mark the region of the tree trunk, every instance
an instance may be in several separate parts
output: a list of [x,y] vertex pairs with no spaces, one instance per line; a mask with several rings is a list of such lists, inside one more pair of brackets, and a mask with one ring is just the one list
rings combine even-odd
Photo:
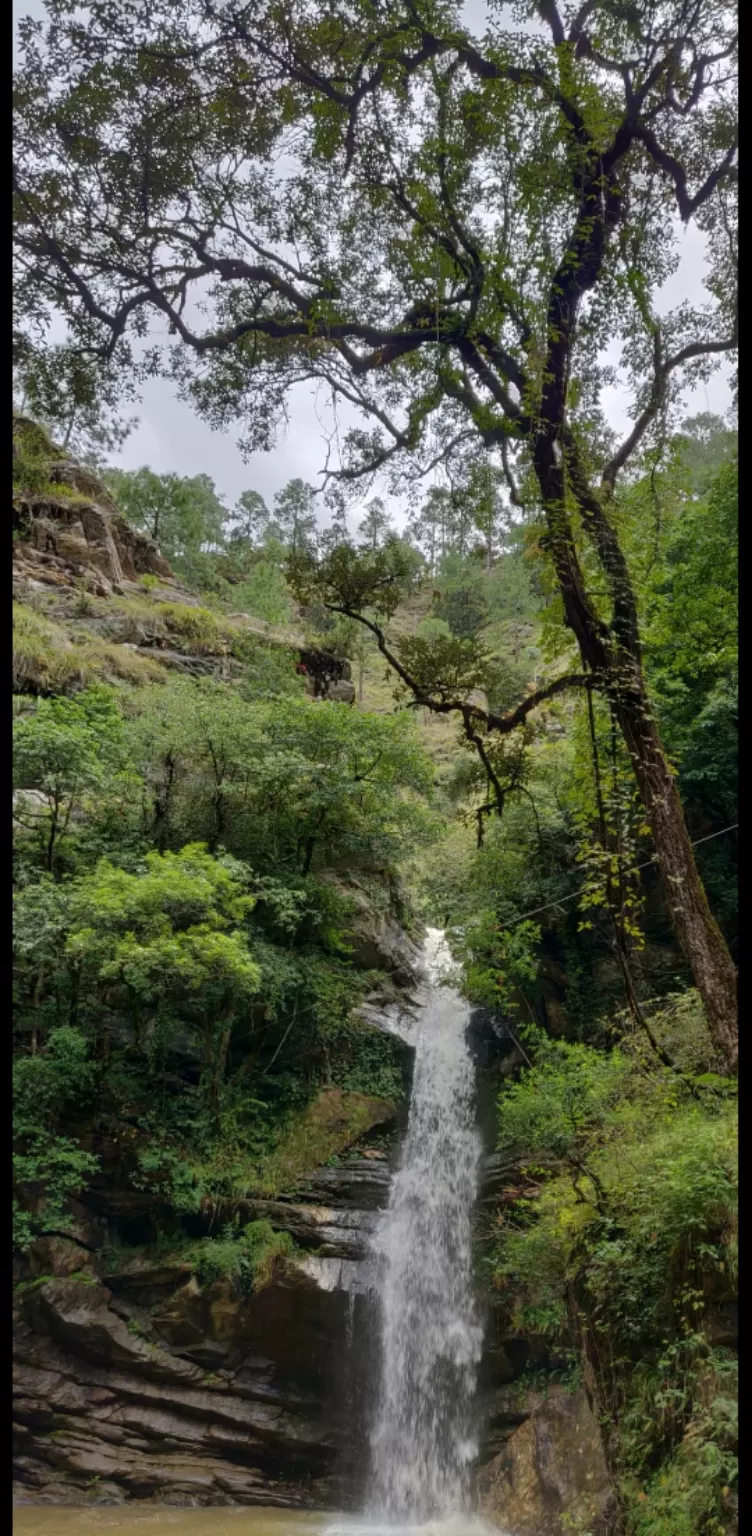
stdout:
[[667,761],[643,684],[639,692],[632,689],[628,695],[618,690],[612,695],[614,710],[628,748],[655,845],[665,902],[680,944],[700,994],[713,1040],[732,1071],[736,1071],[738,1050],[737,987],[735,965],[711,910],[698,872],[675,779]]
[[[540,433],[535,442],[534,461],[548,525],[547,539],[565,609],[565,621],[575,635],[583,662],[598,678],[606,693],[627,746],[653,838],[668,913],[699,992],[714,1043],[732,1071],[736,1072],[738,1045],[735,966],[712,914],[696,865],[675,781],[668,764],[646,690],[642,664],[637,604],[628,565],[601,496],[591,489],[572,438],[567,436],[566,475],[564,456],[556,452],[552,436]],[[567,484],[574,496],[585,528],[594,545],[611,596],[613,613],[610,625],[599,617],[588,592],[567,510]]]

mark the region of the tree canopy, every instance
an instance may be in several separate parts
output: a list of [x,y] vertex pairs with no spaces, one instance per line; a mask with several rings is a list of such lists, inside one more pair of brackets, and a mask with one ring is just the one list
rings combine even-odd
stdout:
[[[71,0],[48,0],[53,26],[24,22],[25,63],[18,82],[17,195],[20,324],[36,326],[52,306],[62,308],[76,340],[90,350],[152,371],[174,371],[212,421],[242,420],[244,441],[257,448],[270,442],[292,382],[317,378],[364,410],[368,425],[348,438],[345,473],[359,473],[408,448],[427,460],[460,439],[512,450],[566,424],[612,484],[635,441],[654,428],[678,375],[697,377],[733,342],[734,8],[724,1],[646,5],[520,3],[513,19],[540,24],[522,32],[489,8],[483,39],[464,30],[454,3],[329,4],[283,16],[273,5],[148,2],[123,12],[114,0],[93,0],[84,28]],[[708,238],[713,262],[709,308],[684,304],[659,323],[652,297],[677,263],[677,220],[696,223]],[[628,445],[610,452],[598,409],[600,348],[621,338],[638,414]],[[152,318],[166,320],[172,340],[137,347]]]
[[[736,1056],[735,970],[708,908],[645,682],[636,590],[618,526],[615,491],[637,450],[660,452],[672,408],[685,385],[703,379],[736,344],[736,235],[735,10],[726,0],[640,0],[635,4],[519,0],[508,15],[489,8],[484,37],[471,35],[452,0],[363,0],[282,11],[272,3],[140,0],[125,14],[115,0],[92,0],[83,23],[72,0],[47,0],[52,24],[24,23],[24,61],[17,87],[16,239],[19,331],[38,334],[53,310],[63,312],[73,348],[124,376],[167,374],[215,426],[239,422],[246,450],[271,445],[293,385],[314,380],[361,415],[330,470],[348,483],[385,469],[422,475],[449,456],[493,454],[514,504],[534,497],[546,512],[545,546],[588,685],[602,689],[631,759],[654,837],[667,905],[728,1061]],[[704,235],[710,259],[706,301],[661,312],[657,297],[678,261],[682,225]],[[605,346],[621,347],[620,380],[631,388],[633,427],[617,444],[601,409]]]

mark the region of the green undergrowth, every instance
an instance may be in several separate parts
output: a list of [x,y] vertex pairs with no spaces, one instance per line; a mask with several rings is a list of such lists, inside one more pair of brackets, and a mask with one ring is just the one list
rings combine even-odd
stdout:
[[[237,1216],[224,1221],[217,1231],[200,1238],[164,1233],[153,1243],[140,1247],[117,1246],[105,1248],[100,1255],[110,1276],[139,1273],[141,1267],[147,1284],[150,1269],[177,1266],[185,1279],[193,1275],[202,1289],[208,1289],[220,1281],[229,1281],[234,1289],[247,1296],[257,1293],[270,1284],[287,1262],[296,1258],[300,1251],[291,1235],[277,1229],[265,1217],[245,1223]],[[42,1276],[30,1281],[21,1282],[16,1288],[18,1295],[43,1282]],[[127,1325],[133,1333],[141,1337],[148,1337],[137,1322],[133,1321]]]
[[[205,607],[197,607],[184,603],[128,596],[102,600],[82,588],[77,597],[47,599],[45,605],[16,601],[13,606],[13,672],[15,692],[38,694],[72,693],[98,681],[145,686],[168,676],[159,656],[162,648],[210,660],[234,659],[238,683],[258,692],[301,694],[304,682],[295,674],[295,647],[260,634],[239,623],[232,624]],[[136,652],[135,645],[151,649],[151,655]]]
[[[257,1186],[262,1194],[273,1194],[294,1189],[307,1172],[328,1162],[335,1156],[345,1151],[375,1126],[393,1120],[396,1107],[391,1100],[330,1088],[322,1091],[303,1113],[295,1118],[279,1145],[264,1161],[259,1170]],[[392,1082],[393,1088],[402,1088],[401,1082]]]
[[736,1480],[736,1352],[718,1339],[725,1337],[719,1320],[737,1295],[736,1085],[718,1074],[695,994],[687,994],[656,1014],[656,1030],[678,1047],[678,1026],[685,1024],[682,1066],[669,1070],[634,1036],[628,1035],[606,1052],[526,1034],[532,1064],[499,1097],[499,1149],[518,1158],[527,1183],[516,1202],[497,1214],[487,1236],[485,1262],[488,1279],[513,1329],[545,1338],[553,1350],[573,1347],[595,1398],[624,1528],[633,1536],[718,1536],[728,1528]]
[[51,462],[62,452],[55,447],[44,427],[28,418],[14,415],[13,422],[13,497],[42,495],[48,485]]
[[15,832],[16,1245],[22,1252],[52,1224],[65,1231],[67,1201],[83,1197],[92,1176],[148,1195],[150,1215],[131,1225],[129,1243],[144,1244],[156,1228],[199,1218],[211,1223],[253,1195],[289,1190],[317,1165],[343,1153],[373,1127],[389,1122],[407,1087],[401,1042],[363,1022],[355,1011],[368,993],[387,982],[384,973],[355,963],[355,924],[375,933],[398,899],[398,864],[410,847],[434,836],[428,767],[408,717],[362,717],[345,706],[274,692],[248,676],[240,689],[213,680],[169,679],[158,687],[93,687],[25,701],[14,722]]
[[139,686],[161,681],[167,675],[158,660],[138,655],[125,646],[110,642],[98,635],[57,623],[23,603],[13,603],[13,683],[15,692],[48,695],[75,692],[97,682],[124,682]]
[[259,635],[240,621],[234,622],[205,605],[183,602],[146,593],[142,596],[127,594],[113,599],[102,606],[109,628],[118,636],[138,638],[143,642],[156,645],[168,642],[191,654],[213,656],[232,655],[240,660],[252,657],[259,644]]
[[202,1239],[182,1252],[183,1259],[194,1265],[197,1281],[204,1287],[220,1279],[230,1279],[243,1294],[257,1293],[271,1282],[280,1264],[294,1257],[297,1251],[294,1241],[288,1233],[275,1230],[268,1221],[263,1219],[246,1224],[239,1233],[230,1225],[218,1236]]

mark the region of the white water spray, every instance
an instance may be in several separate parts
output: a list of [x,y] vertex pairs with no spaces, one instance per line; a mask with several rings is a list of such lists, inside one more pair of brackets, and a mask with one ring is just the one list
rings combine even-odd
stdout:
[[472,1431],[472,1404],[483,1340],[472,1285],[471,1228],[482,1151],[474,1113],[474,1068],[465,1036],[470,1009],[454,988],[441,984],[453,968],[442,933],[429,929],[425,950],[427,977],[416,1026],[414,1075],[407,1131],[399,1167],[392,1182],[388,1206],[375,1235],[374,1248],[381,1327],[381,1383],[371,1437],[372,1471],[367,1513],[374,1519],[413,1523],[459,1516],[467,1507],[469,1469],[477,1450]]

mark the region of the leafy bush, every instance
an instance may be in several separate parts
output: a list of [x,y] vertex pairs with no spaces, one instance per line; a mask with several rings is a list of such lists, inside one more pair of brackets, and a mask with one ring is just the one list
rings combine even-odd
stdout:
[[224,627],[215,614],[207,607],[194,607],[184,603],[159,603],[158,615],[170,633],[189,643],[190,648],[198,653],[214,654],[227,649]]
[[41,493],[49,481],[50,465],[56,451],[45,429],[39,424],[25,417],[13,416],[13,486],[14,496],[35,496]]
[[267,1220],[258,1220],[245,1225],[238,1234],[232,1226],[227,1226],[219,1237],[200,1240],[185,1256],[195,1264],[196,1275],[201,1285],[208,1286],[218,1279],[226,1277],[232,1280],[244,1294],[257,1293],[270,1283],[280,1262],[292,1257],[298,1251],[289,1233],[276,1231]]
[[668,1405],[683,1427],[676,1448],[641,1482],[627,1473],[624,1481],[629,1536],[720,1536],[732,1528],[736,1502],[734,1490],[738,1479],[738,1440],[737,1363],[727,1351],[702,1351],[700,1361],[691,1361],[679,1386],[675,1371],[656,1382],[653,1373],[642,1383],[642,1418],[633,1411],[629,1416],[625,1458],[644,1463],[646,1443],[652,1450],[656,1412],[662,1418]]
[[472,562],[460,560],[456,555],[443,559],[440,574],[435,579],[441,593],[434,599],[433,614],[448,625],[450,631],[459,638],[471,640],[475,638],[489,618],[489,607],[485,589],[484,576]]
[[[628,1044],[605,1055],[586,1046],[539,1041],[534,1066],[501,1092],[499,1103],[500,1148],[517,1156],[528,1170],[528,1190],[496,1229],[488,1263],[517,1325],[560,1340],[575,1338],[596,1370],[596,1391],[612,1465],[620,1480],[630,1532],[643,1536],[722,1531],[723,1492],[733,1483],[732,1362],[712,1347],[705,1321],[718,1301],[736,1293],[736,1118],[731,1086],[716,1078],[716,1092],[698,1098],[684,1079],[646,1060]],[[661,1524],[667,1517],[675,1499],[677,1524]]]
[[507,1012],[517,1011],[519,989],[536,978],[537,972],[537,949],[540,939],[540,928],[528,919],[509,928],[500,923],[495,911],[487,909],[480,911],[455,937],[455,948],[463,963],[464,989],[471,1002]]
[[100,1074],[89,1056],[89,1043],[80,1031],[65,1026],[52,1030],[42,1053],[18,1058],[13,1067],[14,1135],[13,1175],[14,1179],[13,1222],[13,1246],[24,1251],[39,1232],[56,1228],[64,1231],[70,1224],[65,1208],[68,1198],[78,1194],[99,1167],[99,1159],[79,1146],[75,1140],[56,1131],[59,1118],[64,1109],[80,1109],[90,1097]]

